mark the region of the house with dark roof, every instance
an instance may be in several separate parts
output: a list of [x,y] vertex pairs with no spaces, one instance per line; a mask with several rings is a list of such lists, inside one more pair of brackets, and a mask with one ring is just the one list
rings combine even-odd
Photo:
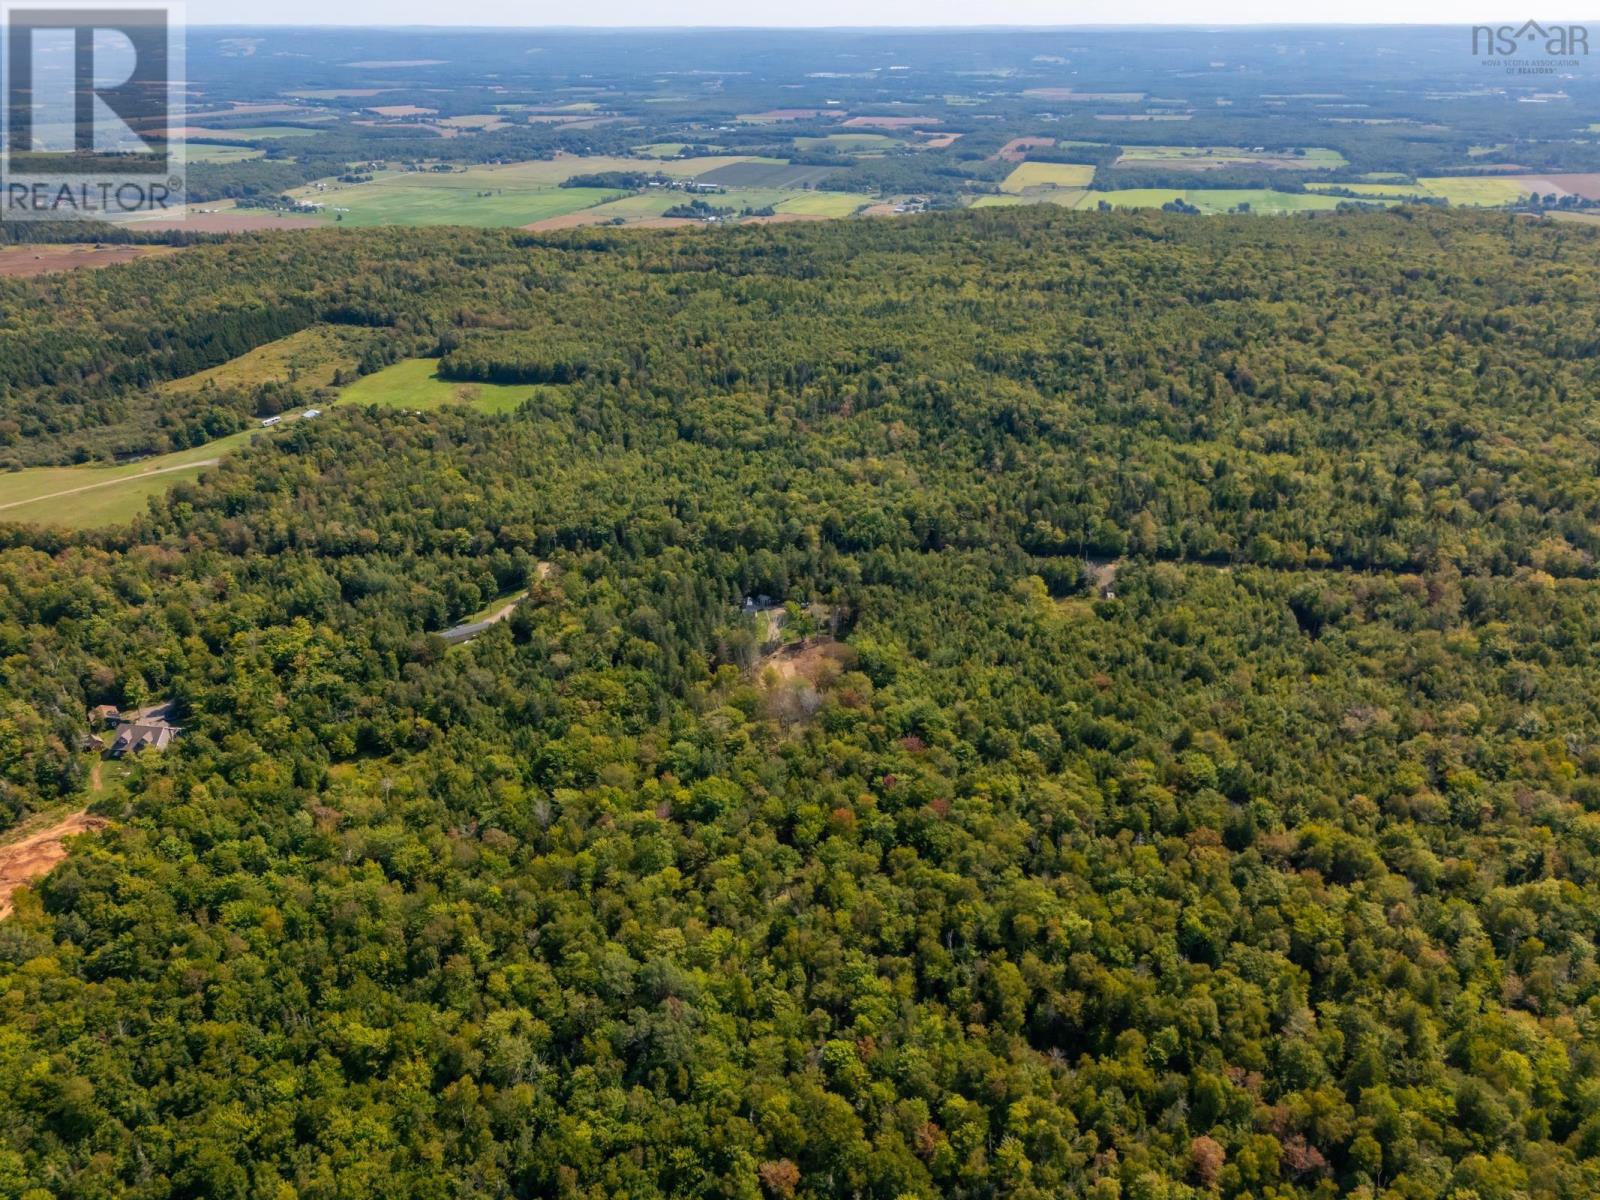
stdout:
[[129,753],[135,753],[148,749],[165,750],[179,731],[178,727],[169,724],[162,720],[128,722],[119,727],[109,750],[110,757],[119,758]]

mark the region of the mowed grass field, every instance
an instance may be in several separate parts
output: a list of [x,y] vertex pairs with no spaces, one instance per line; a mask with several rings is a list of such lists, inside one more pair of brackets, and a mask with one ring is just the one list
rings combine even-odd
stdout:
[[513,412],[535,392],[536,384],[505,385],[444,380],[437,377],[438,360],[414,359],[400,362],[367,376],[344,388],[340,394],[340,403],[346,405],[373,405],[426,411],[450,404],[464,404],[488,413]]
[[1051,188],[1084,188],[1092,181],[1095,171],[1093,165],[1032,162],[1023,162],[1016,167],[1001,185],[1001,191],[1012,194],[1022,194],[1030,189]]
[[[198,477],[219,460],[260,440],[278,436],[300,418],[299,410],[284,414],[284,423],[269,430],[257,425],[199,446],[120,465],[89,464],[67,467],[41,467],[0,474],[0,523],[28,523],[78,530],[126,523],[145,510],[147,498]],[[356,381],[341,391],[335,405],[370,405],[411,410],[429,410],[457,402],[491,413],[512,412],[535,392],[535,385],[503,385],[453,382],[436,378],[436,360],[407,360]],[[282,364],[310,354],[318,359],[313,370],[331,375],[333,359],[323,352],[345,331],[319,328],[278,341],[202,375],[238,381],[283,378]],[[171,389],[196,385],[202,374],[165,385]]]
[[196,478],[216,459],[247,446],[254,437],[273,435],[253,427],[206,444],[117,466],[90,464],[68,467],[41,467],[0,474],[0,522],[30,523],[63,528],[86,528],[123,523],[144,510],[146,500],[182,481]]

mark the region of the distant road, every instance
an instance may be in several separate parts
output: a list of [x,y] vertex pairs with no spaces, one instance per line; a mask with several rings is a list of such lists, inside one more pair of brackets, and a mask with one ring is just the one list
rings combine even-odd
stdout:
[[214,457],[132,474],[26,499],[0,504],[0,511],[77,494],[88,491],[173,472],[217,465],[222,460]]

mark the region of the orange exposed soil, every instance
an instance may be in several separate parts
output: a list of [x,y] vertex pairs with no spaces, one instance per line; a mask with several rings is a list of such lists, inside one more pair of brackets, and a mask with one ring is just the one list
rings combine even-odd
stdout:
[[0,247],[0,276],[34,276],[69,270],[104,267],[174,252],[175,248],[166,246],[90,245],[24,245]]
[[304,231],[325,227],[323,222],[302,217],[284,217],[265,212],[224,212],[204,214],[192,214],[186,218],[157,219],[130,223],[129,229],[158,231],[175,230],[210,233],[239,233],[266,230],[281,230]]
[[995,154],[995,158],[1002,161],[1019,162],[1024,160],[1029,150],[1053,147],[1056,139],[1049,137],[1019,137],[1009,142]]
[[43,877],[68,856],[63,840],[75,835],[104,828],[108,823],[105,819],[78,812],[52,826],[14,842],[0,847],[0,920],[13,912],[12,895],[17,889]]
[[760,670],[772,669],[780,680],[803,679],[815,684],[825,681],[828,676],[835,676],[855,659],[855,652],[848,646],[826,637],[818,637],[785,646],[761,659]]

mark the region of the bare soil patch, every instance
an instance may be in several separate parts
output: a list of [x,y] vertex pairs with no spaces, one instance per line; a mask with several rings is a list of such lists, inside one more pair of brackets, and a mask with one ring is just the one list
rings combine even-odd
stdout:
[[855,653],[850,647],[825,636],[818,636],[784,646],[760,659],[758,674],[762,674],[769,669],[775,672],[779,680],[801,679],[816,685],[837,674],[854,661]]
[[130,228],[155,231],[176,230],[211,233],[237,233],[273,230],[305,231],[323,227],[322,222],[302,217],[286,217],[267,213],[224,212],[220,213],[194,214],[184,218],[162,218],[130,223]]
[[66,839],[75,835],[105,828],[108,824],[107,820],[80,811],[41,830],[0,847],[0,920],[12,914],[13,908],[12,895],[19,888],[27,885],[44,876],[67,857]]
[[1014,139],[1001,148],[994,156],[997,160],[1022,163],[1029,150],[1047,148],[1055,146],[1055,139],[1051,137],[1020,137]]
[[16,245],[0,247],[0,276],[29,277],[70,270],[100,268],[175,252],[177,248],[164,246],[97,245]]
[[1544,196],[1553,192],[1558,195],[1573,194],[1589,200],[1600,199],[1600,173],[1551,173],[1539,175],[1530,174],[1517,177],[1516,182],[1530,191]]

